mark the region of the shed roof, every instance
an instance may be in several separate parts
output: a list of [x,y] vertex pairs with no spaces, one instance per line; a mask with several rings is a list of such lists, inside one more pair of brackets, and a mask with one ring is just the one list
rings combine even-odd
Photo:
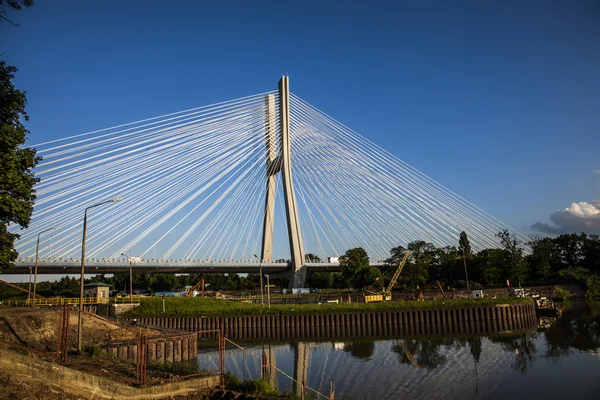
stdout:
[[106,283],[100,282],[92,282],[94,283],[85,284],[84,286],[85,288],[102,287],[112,287],[112,285]]

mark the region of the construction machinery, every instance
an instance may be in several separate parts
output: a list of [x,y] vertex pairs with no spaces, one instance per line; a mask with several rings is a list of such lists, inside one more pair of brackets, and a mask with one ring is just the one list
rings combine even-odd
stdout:
[[413,355],[406,346],[403,340],[396,340],[396,344],[400,347],[409,361],[415,369],[416,369],[420,368],[416,360]]
[[204,279],[202,279],[198,282],[193,286],[192,286],[188,292],[182,295],[182,297],[193,297],[193,294],[194,290],[201,286],[201,289],[202,297],[204,297]]
[[365,295],[365,302],[368,303],[372,302],[391,301],[392,299],[392,289],[395,285],[406,262],[411,253],[407,251],[404,255],[398,266],[387,287],[384,287],[380,293],[371,295]]
[[420,301],[424,301],[423,294],[424,290],[427,288],[433,286],[438,288],[442,296],[442,299],[445,299],[445,293],[440,282],[436,280],[437,281],[430,282],[430,283],[419,288],[417,293],[416,300]]

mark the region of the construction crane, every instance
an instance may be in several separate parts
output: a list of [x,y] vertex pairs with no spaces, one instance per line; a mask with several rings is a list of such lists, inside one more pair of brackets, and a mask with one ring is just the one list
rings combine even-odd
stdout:
[[405,344],[402,340],[396,340],[397,345],[401,348],[404,353],[409,361],[413,366],[416,369],[420,368],[417,362],[412,354],[408,349]]
[[392,289],[395,285],[400,275],[407,260],[411,253],[407,251],[402,259],[399,264],[387,287],[384,287],[382,291],[378,294],[365,296],[365,302],[367,303],[371,302],[388,301],[392,301]]
[[182,295],[182,297],[192,297],[193,293],[193,291],[201,285],[202,289],[202,297],[204,297],[204,279],[202,279],[198,282],[193,286],[192,286],[188,292]]

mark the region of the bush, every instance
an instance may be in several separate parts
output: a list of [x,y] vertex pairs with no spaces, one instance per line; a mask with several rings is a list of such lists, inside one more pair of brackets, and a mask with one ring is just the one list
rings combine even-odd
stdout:
[[564,290],[557,286],[555,286],[555,293],[556,297],[560,299],[563,303],[565,303],[569,301],[569,293],[565,290]]
[[147,365],[147,369],[148,369],[170,373],[174,375],[181,376],[191,375],[200,373],[205,371],[201,369],[195,361],[191,361],[187,362],[173,362],[175,363],[167,362],[149,362]]
[[600,299],[600,278],[598,277],[592,277],[588,279],[587,278],[586,285],[587,289],[585,297],[587,302],[589,302]]
[[91,345],[93,346],[88,346],[84,348],[85,353],[86,353],[91,357],[99,357],[102,355],[102,351],[100,347]]
[[241,392],[246,394],[259,395],[278,395],[279,393],[271,387],[269,381],[264,378],[253,380],[246,380],[242,381],[239,378],[228,372],[225,376],[225,385],[226,389]]

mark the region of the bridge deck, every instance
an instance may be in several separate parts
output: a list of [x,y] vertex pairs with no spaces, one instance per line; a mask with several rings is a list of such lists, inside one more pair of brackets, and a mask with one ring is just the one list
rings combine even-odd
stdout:
[[[238,263],[202,263],[180,262],[142,262],[133,264],[133,273],[140,273],[253,273],[258,273],[261,267],[259,263],[242,262]],[[38,274],[77,274],[81,272],[81,266],[80,261],[52,261],[52,262],[38,262]],[[87,274],[101,274],[124,273],[129,271],[129,262],[86,262],[85,268]],[[337,272],[341,270],[338,263],[307,263],[306,266],[309,272]],[[272,273],[283,272],[291,270],[290,264],[285,263],[262,263],[263,273]],[[3,274],[29,274],[30,268],[34,267],[34,262],[18,262],[15,268],[3,270]],[[382,265],[382,263],[372,263],[373,266]]]

